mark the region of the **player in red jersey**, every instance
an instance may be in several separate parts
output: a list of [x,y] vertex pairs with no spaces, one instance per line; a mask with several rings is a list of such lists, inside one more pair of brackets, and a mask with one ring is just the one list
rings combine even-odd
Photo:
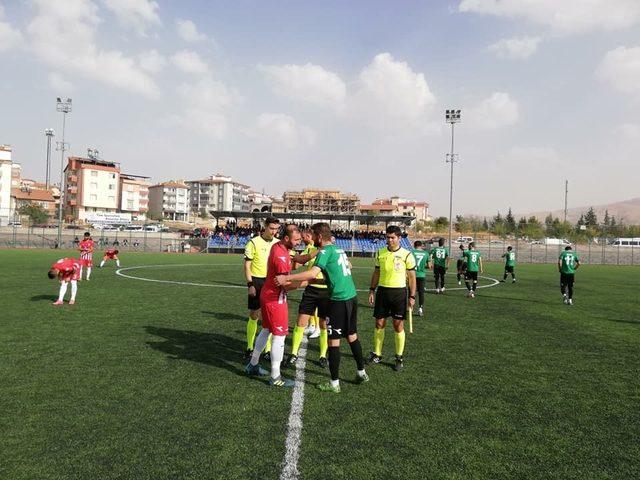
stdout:
[[275,284],[275,276],[291,273],[293,261],[291,252],[300,241],[301,236],[297,226],[291,224],[286,226],[285,232],[281,240],[272,246],[269,255],[267,265],[267,275],[260,294],[260,306],[262,314],[262,328],[256,339],[251,361],[245,366],[245,372],[250,375],[266,375],[267,371],[258,366],[260,355],[266,344],[270,334],[272,335],[271,358],[271,372],[270,385],[278,387],[291,387],[295,384],[292,380],[283,378],[280,373],[280,365],[284,355],[284,349],[285,339],[288,332],[288,308],[286,290],[296,289],[300,282],[282,287]]
[[90,232],[85,232],[83,240],[79,243],[80,257],[80,262],[81,268],[80,273],[79,280],[82,280],[82,267],[86,267],[87,271],[86,278],[87,282],[90,278],[91,273],[93,264],[92,263],[92,259],[95,243],[91,237]]
[[69,301],[69,305],[75,304],[75,299],[77,291],[77,282],[80,278],[81,266],[80,259],[62,258],[52,265],[48,273],[49,279],[59,278],[61,283],[58,300],[52,304],[55,305],[63,305],[64,301],[64,297],[66,293],[68,284],[71,283],[71,296]]
[[99,266],[99,269],[103,267],[107,260],[115,260],[116,262],[117,267],[120,267],[120,264],[119,259],[117,255],[119,253],[118,249],[110,248],[105,251],[104,256]]

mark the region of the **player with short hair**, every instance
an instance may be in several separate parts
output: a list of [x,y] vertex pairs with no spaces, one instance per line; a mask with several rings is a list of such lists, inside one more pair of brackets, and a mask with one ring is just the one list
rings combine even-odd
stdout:
[[516,283],[516,279],[514,270],[516,262],[516,255],[511,245],[507,247],[507,252],[502,255],[502,258],[506,258],[503,278],[500,282],[505,283],[509,273],[512,277],[512,283]]
[[[249,317],[246,329],[246,343],[245,359],[252,356],[257,329],[258,321],[260,318],[260,292],[265,280],[267,273],[267,263],[272,246],[279,241],[275,236],[278,232],[280,228],[280,223],[277,218],[269,216],[265,219],[264,226],[264,231],[258,236],[252,238],[246,245],[244,253],[244,271],[248,289],[248,301]],[[265,356],[268,358],[270,347],[268,343],[266,345]]]
[[[374,348],[368,359],[369,363],[377,364],[381,362],[387,316],[392,318],[395,335],[395,361],[394,370],[400,372],[404,367],[404,360],[403,356],[405,341],[404,321],[406,317],[407,308],[412,309],[415,303],[416,285],[416,260],[413,254],[400,246],[401,230],[398,226],[389,226],[386,230],[386,236],[387,246],[377,250],[375,257],[375,267],[371,279],[370,288],[369,303],[374,306],[375,329],[374,334]],[[409,287],[409,297],[407,303],[407,282]]]
[[445,239],[441,237],[438,241],[438,246],[431,250],[431,256],[433,260],[434,279],[435,283],[436,293],[439,294],[444,293],[445,289],[445,275],[450,263],[449,251],[448,248],[444,247]]
[[71,285],[71,296],[69,300],[69,305],[74,305],[77,292],[77,282],[80,278],[81,266],[80,259],[63,258],[54,263],[48,272],[48,277],[51,279],[58,277],[60,281],[60,287],[58,299],[52,305],[63,305],[66,292],[69,282]]
[[331,232],[329,224],[323,222],[312,225],[314,244],[320,248],[312,268],[304,272],[291,275],[280,275],[275,281],[280,285],[288,285],[292,282],[313,281],[319,273],[323,274],[329,293],[329,301],[326,320],[329,339],[329,351],[328,360],[331,378],[331,382],[317,385],[319,389],[327,392],[340,393],[339,371],[340,363],[340,341],[342,337],[347,339],[357,367],[356,381],[361,384],[370,380],[365,370],[362,349],[357,333],[357,294],[351,273],[351,268],[349,260],[344,250],[333,244]]
[[416,287],[418,298],[418,315],[423,316],[424,297],[426,282],[426,270],[429,269],[429,252],[425,251],[423,242],[418,240],[414,242],[414,249],[412,250],[416,263],[415,271],[416,279]]
[[572,246],[566,246],[564,251],[560,255],[558,261],[558,268],[560,275],[560,286],[564,304],[573,305],[573,290],[575,278],[575,271],[581,266],[578,254],[572,250]]
[[283,238],[271,247],[267,263],[267,273],[260,294],[260,309],[262,316],[262,328],[256,339],[250,362],[245,366],[245,372],[250,375],[263,375],[267,372],[259,366],[260,355],[270,336],[272,336],[270,385],[277,387],[292,387],[294,382],[281,376],[280,365],[284,355],[285,338],[288,333],[288,321],[289,317],[286,291],[297,288],[298,284],[292,284],[281,286],[275,282],[276,276],[290,273],[292,269],[292,263],[291,252],[300,241],[300,233],[296,225],[291,224],[286,226]]
[[461,280],[465,273],[466,269],[466,265],[464,256],[465,248],[463,244],[462,243],[459,247],[460,251],[460,258],[458,258],[456,263],[457,271],[456,278],[457,276],[458,285],[461,285]]
[[108,248],[105,252],[102,260],[100,264],[99,263],[99,268],[103,268],[103,267],[108,260],[115,260],[117,267],[120,267],[120,264],[118,256],[117,256],[119,252],[117,249],[112,248]]
[[81,267],[78,281],[82,281],[82,270],[85,266],[87,270],[86,276],[86,280],[89,281],[92,269],[92,259],[95,243],[91,237],[90,232],[84,232],[83,240],[79,242],[80,258],[80,263]]
[[475,250],[475,241],[468,244],[468,248],[464,253],[465,261],[466,265],[465,282],[468,291],[467,296],[469,298],[475,298],[475,294],[478,282],[478,273],[483,274],[483,265],[480,251]]
[[[318,322],[313,331],[309,333],[308,338],[319,338],[320,362],[321,367],[325,368],[327,363],[328,335],[326,321],[326,317],[329,300],[329,292],[321,271],[315,278],[316,283],[309,283],[305,289],[299,304],[297,324],[294,328],[292,342],[292,350],[286,364],[294,366],[297,361],[299,349],[301,345],[305,329],[314,317]],[[302,233],[302,239],[306,246],[301,255],[309,255],[310,260],[305,263],[308,271],[313,267],[318,250],[314,243],[312,230],[306,228]]]

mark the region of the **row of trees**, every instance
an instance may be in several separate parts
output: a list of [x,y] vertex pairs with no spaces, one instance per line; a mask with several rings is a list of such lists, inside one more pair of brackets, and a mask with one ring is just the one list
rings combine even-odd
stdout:
[[[598,221],[597,215],[591,206],[578,220],[575,224],[562,221],[549,213],[542,222],[536,217],[522,217],[516,220],[510,207],[504,216],[499,212],[491,218],[482,217],[457,215],[453,225],[455,231],[461,234],[472,233],[489,233],[501,237],[514,236],[532,239],[539,239],[545,237],[568,238],[576,240],[599,237],[640,237],[640,225],[625,225],[622,221],[611,215],[606,211],[602,222]],[[429,222],[419,222],[417,229],[421,233],[438,232],[444,232],[448,230],[449,224],[447,217],[438,217]]]

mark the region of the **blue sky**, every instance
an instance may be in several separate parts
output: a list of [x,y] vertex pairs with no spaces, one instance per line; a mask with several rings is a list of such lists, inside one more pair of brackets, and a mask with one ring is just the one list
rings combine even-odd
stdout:
[[27,177],[44,177],[45,128],[61,129],[60,115],[55,113],[55,96],[72,96],[74,105],[67,134],[73,153],[83,155],[88,147],[99,148],[104,158],[120,162],[124,172],[151,176],[158,181],[170,178],[194,179],[221,171],[270,194],[307,187],[335,188],[358,193],[364,201],[395,194],[428,201],[435,215],[448,213],[448,167],[443,161],[451,139],[443,118],[446,107],[462,108],[464,121],[456,127],[455,212],[488,215],[511,206],[517,213],[562,208],[564,179],[569,178],[572,206],[604,203],[638,196],[640,137],[640,2],[629,0],[529,0],[467,0],[446,2],[344,1],[313,2],[112,0],[0,1],[0,61],[7,66],[0,78],[4,115],[0,116],[0,143],[10,143]]

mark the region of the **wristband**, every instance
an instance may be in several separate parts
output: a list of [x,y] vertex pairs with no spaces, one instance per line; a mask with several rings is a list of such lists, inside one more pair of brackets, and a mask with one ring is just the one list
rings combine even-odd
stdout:
[[414,301],[416,297],[414,296],[416,295],[410,295],[409,297],[410,299],[414,299]]
[[249,288],[254,286],[253,282],[251,281],[249,282],[247,282],[247,287],[249,287]]

